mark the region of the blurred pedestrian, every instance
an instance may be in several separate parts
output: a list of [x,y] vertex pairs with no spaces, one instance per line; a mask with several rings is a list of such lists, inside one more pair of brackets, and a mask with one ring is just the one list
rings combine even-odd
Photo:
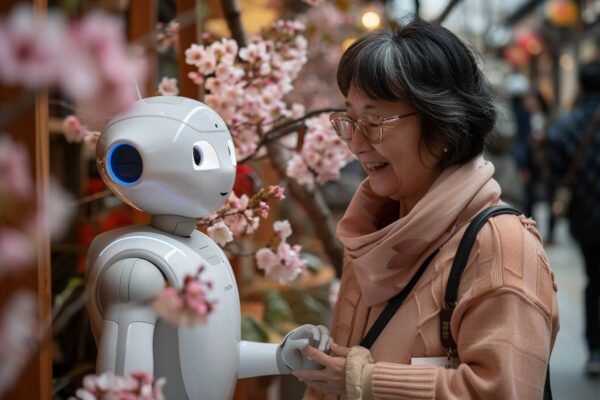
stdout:
[[[510,106],[504,96],[497,95],[494,100],[497,113],[497,118],[494,127],[486,144],[484,158],[492,163],[495,167],[494,178],[501,187],[503,200],[517,209],[522,210],[524,199],[523,186],[516,163],[510,152],[516,139],[516,135],[517,131],[515,118]],[[501,92],[501,88],[496,88],[496,92]]]
[[523,189],[524,200],[522,210],[525,215],[530,217],[532,216],[534,199],[534,183],[532,179],[532,158],[531,145],[532,123],[532,115],[530,111],[526,106],[525,102],[530,90],[530,82],[525,76],[519,73],[514,73],[507,76],[505,84],[506,89],[510,96],[510,103],[517,129],[516,137],[511,150],[511,153],[517,165]]
[[[589,352],[589,357],[585,367],[587,374],[600,377],[600,202],[600,129],[596,128],[579,161],[571,182],[572,196],[568,211],[571,232],[582,250],[588,282],[585,291],[585,316],[586,322],[585,335]],[[581,66],[579,72],[580,96],[572,111],[561,117],[549,132],[548,143],[548,157],[556,177],[560,178],[564,175],[573,161],[587,131],[594,128],[594,116],[600,106],[600,59]]]

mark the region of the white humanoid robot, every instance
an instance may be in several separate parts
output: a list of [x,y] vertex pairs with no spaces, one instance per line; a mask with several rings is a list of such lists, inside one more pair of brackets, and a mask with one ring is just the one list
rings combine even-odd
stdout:
[[[151,224],[130,226],[103,233],[94,239],[87,256],[87,308],[98,349],[97,374],[108,371],[123,376],[135,370],[150,372],[157,377],[166,377],[165,396],[169,399],[231,399],[237,378],[288,373],[294,369],[320,367],[302,356],[298,349],[310,344],[322,350],[328,349],[330,339],[326,328],[305,325],[291,332],[280,345],[241,341],[241,322],[238,290],[229,262],[219,247],[207,236],[196,230],[196,218],[207,215],[225,202],[233,186],[236,162],[233,142],[225,123],[211,108],[195,100],[172,96],[140,99],[131,110],[114,118],[102,132],[97,147],[97,163],[103,180],[118,197],[133,207],[152,215]],[[209,298],[216,301],[216,308],[205,323],[192,327],[177,327],[159,319],[152,307],[152,300],[168,284],[180,289],[186,274],[195,274],[200,265],[206,266],[202,278],[212,282]]]

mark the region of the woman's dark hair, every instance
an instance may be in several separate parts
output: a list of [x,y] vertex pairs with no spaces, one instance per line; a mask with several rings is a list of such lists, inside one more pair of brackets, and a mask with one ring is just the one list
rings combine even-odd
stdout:
[[474,53],[456,36],[445,28],[415,17],[408,23],[393,30],[381,30],[370,33],[360,38],[350,46],[342,56],[337,73],[337,83],[342,93],[347,97],[351,84],[373,100],[406,101],[412,105],[420,112],[422,121],[422,138],[427,148],[439,143],[448,150],[440,160],[439,167],[444,168],[452,165],[465,163],[483,152],[487,135],[494,126],[496,115],[492,90],[478,66]]

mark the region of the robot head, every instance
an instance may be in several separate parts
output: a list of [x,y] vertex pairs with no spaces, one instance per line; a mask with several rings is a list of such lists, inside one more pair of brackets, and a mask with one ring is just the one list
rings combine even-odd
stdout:
[[225,202],[231,192],[235,177],[236,160],[233,142],[226,125],[216,112],[203,103],[187,98],[171,96],[160,96],[140,100],[128,111],[113,118],[102,132],[97,145],[97,165],[104,182],[118,197],[133,207],[153,215],[174,215],[195,218],[207,215]]

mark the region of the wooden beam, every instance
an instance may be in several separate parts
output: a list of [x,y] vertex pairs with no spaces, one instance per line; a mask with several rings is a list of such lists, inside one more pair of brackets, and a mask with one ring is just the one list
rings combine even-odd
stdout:
[[[48,140],[48,94],[44,92],[36,95],[32,106],[23,108],[23,112],[14,116],[2,130],[27,147],[30,160],[30,170],[34,180],[37,196],[32,205],[32,213],[42,200],[49,181]],[[40,235],[37,245],[37,263],[19,273],[3,276],[0,282],[0,313],[8,300],[18,291],[26,289],[36,293],[38,301],[38,323],[44,327],[51,310],[50,238],[45,235]],[[35,399],[50,400],[52,396],[52,360],[51,337],[47,336],[40,344],[39,350],[22,370],[14,387],[4,395],[3,399]],[[18,87],[1,87],[0,92],[0,107],[12,106],[16,99],[22,98],[24,91]],[[37,13],[43,16],[47,11],[47,0],[33,0],[29,2]],[[0,1],[0,16],[8,13],[20,0]]]
[[[130,0],[128,19],[128,35],[130,42],[137,39],[150,37],[155,29],[157,21],[157,5],[156,0]],[[138,82],[143,97],[153,96],[157,89],[157,56],[152,40],[145,40],[142,42],[151,44],[144,47],[144,56],[146,59],[147,77],[145,82]]]
[[[198,87],[188,76],[189,72],[195,71],[195,67],[185,64],[185,50],[195,43],[198,43],[198,23],[196,15],[192,21],[180,21],[181,27],[179,32],[178,55],[178,64],[179,78],[178,80],[180,95],[189,98],[199,99],[201,94]],[[196,0],[176,0],[176,11],[177,15],[189,15],[190,10],[196,9]]]

